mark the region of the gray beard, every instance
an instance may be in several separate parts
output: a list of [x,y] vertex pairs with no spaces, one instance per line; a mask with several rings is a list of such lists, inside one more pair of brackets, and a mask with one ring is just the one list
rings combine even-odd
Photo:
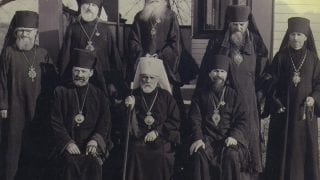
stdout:
[[155,5],[155,3],[148,4],[147,3],[141,13],[141,19],[145,21],[147,21],[151,18],[153,17],[157,18],[164,19],[166,10],[167,10],[167,4],[166,2],[162,2],[160,3],[156,3],[158,5]]
[[30,50],[34,47],[35,44],[34,39],[26,38],[17,38],[16,40],[16,44],[19,50],[29,51]]
[[234,47],[239,49],[244,46],[245,42],[245,34],[241,32],[237,31],[236,32],[232,32],[232,34],[230,36],[230,41],[231,43]]

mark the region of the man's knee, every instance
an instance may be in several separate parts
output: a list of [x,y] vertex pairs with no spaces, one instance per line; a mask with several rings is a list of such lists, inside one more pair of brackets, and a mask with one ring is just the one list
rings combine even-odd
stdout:
[[102,166],[99,162],[97,158],[98,157],[91,156],[87,156],[85,164],[86,164],[90,167],[99,171],[102,167]]
[[239,160],[239,154],[238,150],[237,150],[233,148],[226,148],[223,154],[223,162],[225,165],[236,164],[240,163]]
[[192,155],[192,159],[194,163],[199,163],[204,161],[205,160],[206,160],[205,156],[205,152],[204,149],[200,148],[198,151],[193,153]]

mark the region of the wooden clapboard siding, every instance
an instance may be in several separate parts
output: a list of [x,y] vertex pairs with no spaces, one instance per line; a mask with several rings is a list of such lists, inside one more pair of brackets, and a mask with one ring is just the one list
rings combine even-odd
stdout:
[[273,55],[277,52],[280,46],[283,37],[287,28],[287,21],[289,17],[301,16],[310,19],[311,23],[311,26],[315,40],[317,48],[318,54],[320,53],[320,1],[318,0],[275,0],[274,5],[274,18],[273,41]]
[[191,51],[192,55],[196,61],[198,65],[200,65],[204,54],[208,43],[208,39],[192,39],[192,47]]

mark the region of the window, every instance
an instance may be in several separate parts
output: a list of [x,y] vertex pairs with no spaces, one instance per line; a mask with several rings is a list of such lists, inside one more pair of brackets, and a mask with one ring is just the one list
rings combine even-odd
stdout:
[[237,4],[241,5],[244,4],[251,6],[251,0],[195,0],[194,5],[193,36],[196,38],[208,38],[220,33],[223,28],[225,20],[225,13],[228,6],[228,5]]

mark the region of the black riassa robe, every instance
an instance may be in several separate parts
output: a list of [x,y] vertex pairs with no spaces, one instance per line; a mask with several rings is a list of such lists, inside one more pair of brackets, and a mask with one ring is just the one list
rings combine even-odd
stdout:
[[[57,74],[55,67],[46,50],[36,46],[29,51],[21,51],[14,45],[6,47],[3,51],[0,60],[0,110],[8,110],[8,119],[2,120],[1,161],[1,177],[5,180],[12,180],[15,178],[34,178],[40,173],[40,169],[31,169],[36,166],[41,167],[40,160],[46,156],[45,151],[46,145],[45,137],[47,137],[47,116],[51,106],[53,90],[56,82]],[[30,65],[35,66],[36,76],[33,82],[28,75]]]
[[181,51],[180,38],[180,33],[178,21],[175,14],[171,9],[167,9],[165,13],[165,17],[155,26],[156,30],[156,34],[153,38],[151,34],[152,25],[155,24],[155,18],[151,18],[147,21],[141,19],[141,12],[137,13],[134,20],[128,39],[129,49],[129,55],[130,53],[127,69],[128,80],[131,81],[133,80],[135,70],[139,58],[144,56],[148,53],[152,55],[157,53],[160,59],[162,59],[170,82],[171,84],[175,84],[175,82],[180,82],[180,78],[178,74],[178,67],[180,60]]
[[[134,114],[131,123],[132,133],[130,137],[129,148],[129,154],[127,174],[127,180],[169,180],[173,173],[174,157],[174,144],[179,143],[180,139],[179,129],[180,123],[179,111],[174,99],[170,93],[160,88],[157,88],[149,94],[143,93],[141,89],[135,90],[133,94],[135,97],[135,102]],[[149,107],[156,94],[158,92],[157,98],[151,111],[155,121],[149,130],[144,121],[147,112],[142,97],[143,95]],[[159,134],[155,141],[145,143],[144,140],[146,134],[155,129]]]
[[[209,180],[213,178],[212,175],[220,172],[211,172],[211,168],[216,168],[221,166],[224,172],[223,179],[227,179],[231,177],[235,178],[240,176],[240,168],[243,169],[248,168],[249,159],[248,158],[248,142],[245,135],[247,131],[247,110],[245,104],[242,100],[242,97],[237,94],[234,89],[226,86],[224,97],[225,104],[219,108],[221,120],[216,126],[211,117],[214,113],[214,104],[218,104],[220,100],[221,92],[218,95],[208,88],[203,88],[196,93],[193,98],[189,113],[189,118],[191,129],[191,143],[201,139],[205,144],[205,148],[204,150],[200,148],[195,154],[196,154],[193,164],[193,170],[186,172],[188,173],[193,172],[189,179],[198,180]],[[222,159],[229,158],[230,152],[235,153],[240,157],[235,163],[241,165],[238,169],[237,175],[233,174],[236,171],[229,171],[230,169],[225,170],[221,161]],[[238,141],[238,145],[234,146],[226,147],[224,142],[227,137],[233,137]]]
[[[102,177],[101,163],[107,150],[110,150],[111,146],[108,139],[111,128],[111,122],[110,117],[109,104],[105,95],[100,89],[89,83],[89,87],[84,104],[83,113],[85,117],[85,121],[78,125],[73,118],[79,113],[76,91],[79,93],[79,103],[82,105],[84,99],[87,86],[78,88],[71,84],[64,86],[58,86],[55,90],[55,97],[54,106],[51,115],[51,126],[53,131],[53,135],[56,146],[56,151],[58,154],[58,158],[60,161],[59,167],[61,167],[63,173],[60,172],[62,180],[89,178],[95,180],[100,180]],[[91,140],[95,140],[98,144],[98,150],[101,154],[96,157],[85,155],[86,147],[87,143]],[[65,149],[69,142],[75,143],[79,148],[81,152],[81,155],[70,155]]]
[[[276,54],[272,63],[272,74],[275,81],[273,101],[272,107],[270,124],[269,129],[269,134],[267,154],[267,162],[266,173],[269,180],[317,180],[320,178],[319,173],[318,140],[318,129],[317,118],[319,110],[320,96],[320,65],[318,57],[313,53],[305,48],[296,51],[290,48],[291,55],[295,65],[298,68],[302,61],[304,55],[307,50],[306,59],[300,71],[301,81],[295,88],[292,79],[294,70],[289,53],[289,47],[283,51]],[[309,95],[315,99],[315,110],[312,116],[307,112],[305,121],[303,120],[304,102]],[[286,109],[284,113],[276,113],[282,105]]]
[[[97,26],[97,30],[93,35],[92,39],[93,45],[95,49],[97,57],[97,62],[95,66],[95,74],[93,78],[91,78],[91,82],[97,86],[102,89],[107,93],[107,85],[118,81],[112,77],[123,77],[122,70],[122,61],[119,54],[114,38],[107,24],[100,21]],[[67,81],[71,79],[72,75],[71,71],[74,64],[74,60],[73,57],[75,57],[73,53],[75,53],[74,48],[85,49],[87,45],[88,39],[86,35],[81,27],[79,22],[81,22],[89,37],[90,37],[94,29],[97,20],[90,22],[86,22],[82,20],[77,20],[77,21],[69,25],[66,32],[59,59],[58,63],[58,67],[60,75],[63,81]]]
[[[261,81],[267,60],[267,54],[258,51],[262,46],[260,41],[258,41],[258,35],[253,33],[248,33],[245,45],[240,51],[243,57],[243,62],[239,65],[232,61],[230,64],[229,73],[230,85],[237,91],[239,95],[243,96],[243,100],[244,100],[248,110],[248,132],[246,133],[252,158],[252,169],[256,172],[262,172],[262,157],[260,141],[260,122],[259,111],[257,101],[256,92],[261,89],[256,85]],[[212,47],[207,49],[207,54],[204,58],[200,68],[198,81],[197,83],[197,87],[204,87],[205,85],[207,75],[205,70],[211,60],[212,55],[218,54],[222,54],[231,57],[230,52],[229,34],[225,34],[225,39],[219,42],[212,42]]]

